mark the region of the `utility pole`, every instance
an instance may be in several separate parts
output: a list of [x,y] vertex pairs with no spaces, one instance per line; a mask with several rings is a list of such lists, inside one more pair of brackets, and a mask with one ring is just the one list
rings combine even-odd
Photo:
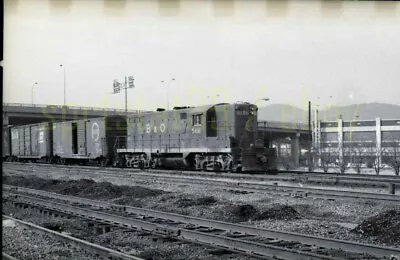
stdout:
[[308,160],[308,167],[309,171],[312,171],[313,169],[312,165],[314,164],[313,159],[314,159],[313,156],[312,151],[313,153],[312,140],[312,128],[311,119],[312,121],[311,114],[311,101],[309,101],[308,104],[308,125],[309,143]]
[[125,90],[125,112],[127,115],[128,109],[128,104],[127,93],[128,88],[134,88],[134,77],[132,76],[125,77],[127,76],[125,76],[123,84],[116,80],[113,81],[113,93],[111,94],[116,94],[120,93],[121,89],[121,88]]
[[[167,112],[169,109],[169,87],[172,81],[175,81],[175,78],[171,78],[167,83],[166,88],[167,96],[166,94],[167,98]],[[163,80],[160,82],[164,85],[161,85],[164,87],[166,82],[167,81]]]
[[33,93],[34,86],[38,84],[36,81],[32,86],[31,89],[31,104],[33,105],[34,104],[34,100]]
[[63,68],[64,76],[64,106],[66,106],[66,69],[64,65],[62,64],[58,65]]

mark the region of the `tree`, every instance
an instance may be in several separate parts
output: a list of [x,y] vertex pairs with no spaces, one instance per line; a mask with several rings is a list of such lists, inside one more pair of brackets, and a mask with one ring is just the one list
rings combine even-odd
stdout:
[[323,169],[324,173],[326,173],[328,172],[330,167],[333,162],[332,157],[332,151],[330,147],[326,147],[321,151],[320,160],[321,166]]
[[352,166],[359,175],[360,175],[362,166],[366,159],[366,153],[365,148],[364,148],[360,146],[356,145],[352,147],[351,146],[350,151],[352,160],[351,163]]
[[343,148],[343,154],[342,158],[338,157],[340,158],[336,161],[336,165],[338,166],[340,175],[341,174],[344,174],[348,167],[348,160],[346,160],[346,156],[344,155],[349,155],[351,151],[351,149],[347,148]]
[[366,147],[367,151],[368,158],[367,163],[368,167],[373,168],[375,169],[376,175],[379,175],[381,167],[382,167],[382,159],[381,155],[382,153],[382,149],[376,147],[376,143],[372,143]]
[[386,163],[391,166],[396,176],[399,176],[400,170],[400,141],[396,141],[398,142],[391,142],[388,146],[387,144],[383,152],[384,156],[384,163]]

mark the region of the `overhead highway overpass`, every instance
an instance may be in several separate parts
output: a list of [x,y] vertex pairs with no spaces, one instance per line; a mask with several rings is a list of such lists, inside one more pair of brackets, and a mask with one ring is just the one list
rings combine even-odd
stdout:
[[[45,105],[36,105],[16,103],[3,103],[3,125],[18,125],[36,123],[48,121],[73,120],[78,119],[99,117],[109,115],[124,115],[126,110],[122,109],[102,108],[88,107],[67,106]],[[133,113],[138,112],[135,110],[128,110],[128,113]]]

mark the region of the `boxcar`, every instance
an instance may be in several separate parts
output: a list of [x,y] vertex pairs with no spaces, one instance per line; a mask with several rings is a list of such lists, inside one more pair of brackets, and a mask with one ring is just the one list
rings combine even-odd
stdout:
[[123,142],[126,137],[126,118],[121,116],[110,116],[106,117],[69,121],[65,122],[58,122],[53,124],[53,139],[54,155],[57,160],[58,161],[63,164],[70,162],[84,162],[89,161],[96,164],[106,165],[113,161],[116,152],[115,147],[118,142]]
[[20,160],[41,161],[45,161],[49,160],[52,156],[52,142],[51,123],[45,122],[42,123],[11,127],[11,154],[14,159]]

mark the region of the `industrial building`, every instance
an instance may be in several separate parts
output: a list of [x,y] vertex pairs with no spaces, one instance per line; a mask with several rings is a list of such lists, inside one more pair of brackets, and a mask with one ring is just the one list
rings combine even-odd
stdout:
[[363,159],[363,163],[370,164],[378,162],[385,163],[385,159],[395,156],[400,157],[400,119],[394,119],[390,120],[386,119],[377,118],[374,120],[360,120],[346,121],[342,119],[335,121],[317,121],[314,126],[314,146],[316,153],[323,157],[331,156],[331,162],[346,162],[351,165],[357,160]]

